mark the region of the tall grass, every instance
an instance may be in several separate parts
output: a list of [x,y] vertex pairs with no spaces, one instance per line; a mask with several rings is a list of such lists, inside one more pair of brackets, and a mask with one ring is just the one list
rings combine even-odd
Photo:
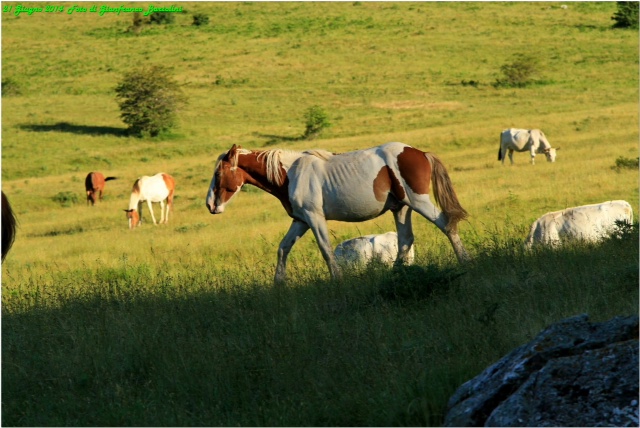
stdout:
[[375,265],[365,272],[353,272],[337,284],[315,277],[303,279],[283,288],[273,288],[261,269],[248,266],[224,268],[208,263],[175,273],[160,265],[120,263],[119,267],[20,273],[24,280],[3,290],[3,425],[289,425],[440,425],[448,399],[457,386],[553,321],[579,313],[589,313],[596,322],[618,314],[638,313],[637,228],[622,239],[611,239],[600,245],[574,245],[558,250],[544,249],[525,253],[519,240],[499,238],[475,244],[476,260],[464,268],[438,257],[418,266],[390,270]]

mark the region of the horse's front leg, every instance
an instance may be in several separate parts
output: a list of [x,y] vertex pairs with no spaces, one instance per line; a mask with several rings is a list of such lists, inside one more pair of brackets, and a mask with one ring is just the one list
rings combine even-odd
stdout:
[[281,242],[278,249],[276,270],[274,282],[277,284],[283,283],[286,278],[286,263],[289,252],[297,240],[304,235],[309,228],[309,225],[299,220],[294,220],[291,225],[287,233]]
[[153,221],[153,224],[156,225],[157,223],[153,212],[152,203],[150,199],[147,200],[149,210]]
[[313,232],[321,252],[328,266],[332,279],[339,279],[342,277],[341,270],[336,261],[329,235],[328,226],[324,217],[324,216],[313,214],[307,215],[307,220]]
[[413,259],[409,257],[409,252],[413,244],[414,240],[411,217],[412,210],[409,206],[405,205],[400,210],[393,212],[398,238],[398,253],[394,265],[409,265],[413,263]]

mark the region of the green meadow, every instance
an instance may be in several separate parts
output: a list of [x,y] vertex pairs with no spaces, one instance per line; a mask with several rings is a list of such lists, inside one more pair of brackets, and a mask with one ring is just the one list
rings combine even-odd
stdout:
[[[56,3],[63,12],[32,11],[53,4],[2,2],[2,187],[20,221],[16,241],[2,267],[2,426],[385,426],[442,424],[448,398],[462,384],[551,323],[585,312],[595,321],[638,313],[638,224],[602,244],[579,244],[525,252],[522,245],[532,222],[548,211],[618,199],[630,202],[638,219],[638,169],[616,167],[616,161],[638,158],[638,31],[612,28],[616,2],[504,2],[180,2],[173,24],[147,24],[139,34],[131,30],[132,13],[99,13],[101,3],[81,2],[87,10],[68,13],[73,3]],[[304,236],[290,252],[286,287],[273,287],[277,247],[291,222],[275,197],[246,187],[221,215],[211,216],[204,203],[216,157],[234,144],[247,148],[325,149],[335,152],[356,150],[396,140],[438,155],[446,165],[459,198],[471,217],[460,225],[461,238],[475,261],[459,266],[445,235],[414,213],[416,266],[392,269],[374,264],[333,283],[311,233]],[[188,99],[175,130],[154,139],[127,137],[113,90],[125,74],[144,63],[168,66]],[[136,177],[166,171],[176,179],[176,195],[168,226],[146,223],[130,232],[124,212]],[[497,161],[500,131],[509,127],[542,129],[559,154],[555,164],[538,155],[532,167],[527,153],[514,153],[514,166]],[[539,72],[526,87],[495,86],[503,66],[522,53],[536,58]],[[329,223],[334,245],[351,237],[395,230],[391,213],[363,223]],[[317,104],[327,112],[333,125],[311,142],[298,139],[304,130],[303,111]],[[93,170],[119,179],[107,182],[104,200],[92,207],[85,204],[84,178]],[[209,16],[208,25],[191,26],[195,13]],[[153,3],[123,3],[127,7],[147,7]]]

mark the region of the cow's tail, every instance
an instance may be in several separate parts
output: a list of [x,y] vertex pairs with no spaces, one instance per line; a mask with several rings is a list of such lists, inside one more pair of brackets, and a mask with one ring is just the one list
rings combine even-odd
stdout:
[[461,205],[458,199],[449,176],[442,162],[434,155],[430,153],[425,153],[426,158],[429,160],[432,168],[431,177],[432,181],[433,195],[436,202],[442,209],[447,218],[448,222],[446,227],[448,231],[457,232],[457,223],[468,218],[468,213]]
[[105,182],[107,181],[116,180],[117,178],[118,177],[110,176],[105,178]]

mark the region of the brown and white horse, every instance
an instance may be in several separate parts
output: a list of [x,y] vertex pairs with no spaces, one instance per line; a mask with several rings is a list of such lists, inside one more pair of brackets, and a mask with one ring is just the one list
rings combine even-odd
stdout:
[[[253,151],[234,146],[218,158],[206,200],[207,207],[211,214],[224,213],[225,206],[244,184],[251,184],[277,197],[293,221],[286,235],[279,245],[275,278],[276,283],[285,280],[287,257],[294,243],[311,228],[333,278],[340,277],[340,269],[336,262],[330,241],[327,220],[357,222],[372,219],[390,210],[394,215],[398,236],[398,253],[395,264],[405,263],[414,240],[410,213],[415,210],[437,226],[449,239],[460,262],[470,259],[457,233],[457,223],[467,217],[467,213],[460,205],[445,167],[437,157],[401,143],[390,143],[376,147],[342,154],[333,154],[323,151],[294,152],[281,150]],[[433,195],[442,212],[429,199],[430,184],[433,189]]]
[[13,244],[15,239],[17,221],[14,213],[3,191],[1,193],[1,217],[2,227],[1,234],[2,232],[1,243],[1,258],[3,262]]
[[105,178],[103,174],[99,172],[90,172],[87,176],[85,180],[85,186],[87,197],[87,204],[91,203],[92,207],[98,198],[102,200],[106,180],[107,181],[114,180],[118,177],[107,177]]
[[[175,187],[175,181],[173,177],[165,173],[159,173],[153,176],[142,176],[135,181],[130,198],[129,209],[124,210],[129,221],[129,228],[132,229],[140,224],[142,220],[142,202],[146,201],[154,224],[157,224],[153,211],[152,203],[160,203],[161,209],[161,216],[160,223],[168,223],[169,212],[172,207]],[[165,200],[166,202],[166,213],[165,210]]]

